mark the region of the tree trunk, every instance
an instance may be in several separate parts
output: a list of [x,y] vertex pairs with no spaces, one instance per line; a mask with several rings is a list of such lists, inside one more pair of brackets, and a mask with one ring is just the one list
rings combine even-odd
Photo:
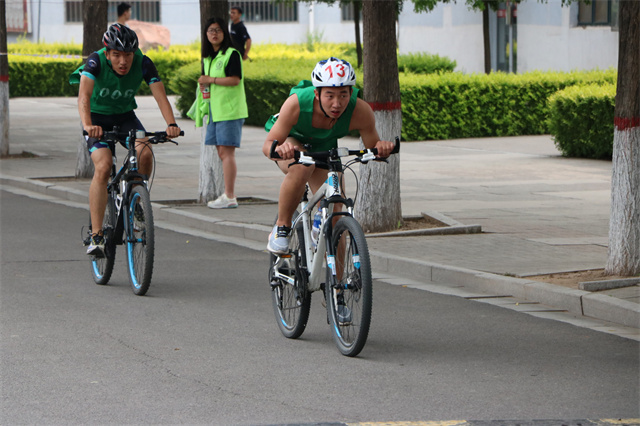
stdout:
[[[400,136],[402,123],[399,80],[397,64],[396,21],[397,15],[396,2],[393,0],[363,1],[364,77],[364,98],[373,108],[376,121],[376,127],[381,139],[393,141],[396,136]],[[360,166],[359,190],[355,213],[365,232],[378,232],[396,229],[402,219],[400,193],[399,155],[392,155],[389,159],[389,163],[375,162]]]
[[198,202],[203,203],[214,200],[224,192],[224,181],[222,163],[217,153],[216,147],[204,144],[206,132],[206,127],[203,126],[201,136],[201,153],[200,162],[199,185],[199,191]]
[[[204,25],[210,18],[215,17],[219,17],[223,19],[228,23],[229,9],[229,1],[204,0],[200,0],[200,7],[201,29],[202,30]],[[206,39],[201,41],[206,42]]]
[[108,27],[108,0],[83,0],[83,49],[82,53],[84,61],[93,52],[103,48],[102,39],[104,33]]
[[357,66],[359,69],[362,65],[362,45],[360,33],[360,13],[362,9],[362,0],[354,0],[352,4],[354,16],[355,36],[356,48],[357,62]]
[[619,52],[617,89],[615,106],[613,158],[612,162],[611,207],[608,258],[606,269],[607,274],[629,276],[640,275],[640,1],[621,1],[619,7]]
[[[199,202],[204,203],[215,199],[224,193],[224,181],[222,163],[218,155],[215,146],[205,146],[204,142],[207,128],[205,124],[202,130],[201,143],[201,151],[199,181]],[[229,6],[228,1],[222,1],[200,0],[201,35],[206,21],[213,17],[219,17],[228,22],[228,18]],[[206,39],[200,43],[209,43]]]
[[1,1],[0,4],[0,158],[9,155],[9,75],[7,39],[6,14],[6,10],[5,1]]
[[484,0],[484,8],[482,12],[483,20],[483,31],[484,53],[484,64],[485,74],[491,74],[491,60],[490,37],[489,14],[490,8],[487,0]]
[[[91,53],[104,47],[102,43],[102,38],[104,33],[108,27],[107,15],[108,11],[108,0],[83,0],[83,47],[82,54],[85,61]],[[89,153],[86,147],[86,141],[82,135],[79,141],[77,152],[77,159],[75,175],[78,178],[85,178],[92,177],[94,169]]]

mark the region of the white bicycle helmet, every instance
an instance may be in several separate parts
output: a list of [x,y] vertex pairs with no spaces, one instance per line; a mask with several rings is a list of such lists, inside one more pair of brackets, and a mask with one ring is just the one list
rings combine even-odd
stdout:
[[354,86],[356,81],[355,73],[349,62],[331,56],[329,59],[323,60],[317,63],[311,74],[312,83],[314,87],[353,86]]

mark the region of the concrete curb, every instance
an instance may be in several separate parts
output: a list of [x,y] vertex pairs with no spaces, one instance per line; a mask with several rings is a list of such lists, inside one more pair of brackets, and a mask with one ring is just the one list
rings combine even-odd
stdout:
[[272,227],[258,224],[249,224],[230,221],[173,208],[162,204],[152,203],[154,210],[154,218],[177,224],[178,225],[230,237],[247,239],[253,241],[266,242]]
[[577,315],[596,318],[635,328],[640,327],[640,306],[634,303],[600,294],[594,294],[586,291],[570,289],[542,282],[504,276],[411,259],[402,258],[377,251],[371,251],[371,260],[377,271],[400,276],[416,280],[427,280],[438,283],[457,283],[475,291],[501,296],[510,296],[536,302]]
[[[640,329],[640,305],[601,294],[594,294],[587,291],[570,289],[546,283],[494,274],[401,257],[377,251],[371,251],[370,256],[376,272],[382,272],[419,281],[424,280],[440,283],[459,284],[475,291],[497,296],[509,296],[539,303],[577,315],[582,315]],[[152,203],[156,220],[168,222],[176,225],[235,238],[261,242],[266,241],[271,230],[270,226],[234,222],[178,209],[166,204]],[[0,184],[6,185],[58,198],[76,202],[87,202],[89,196],[86,192],[38,180],[15,177],[0,174]]]
[[66,200],[78,202],[87,202],[89,193],[71,188],[65,187],[60,185],[39,180],[10,176],[0,174],[0,184],[3,184],[31,191]]
[[585,282],[580,282],[579,287],[581,290],[590,291],[608,290],[611,289],[622,288],[640,284],[640,277],[631,278],[610,280],[589,281]]

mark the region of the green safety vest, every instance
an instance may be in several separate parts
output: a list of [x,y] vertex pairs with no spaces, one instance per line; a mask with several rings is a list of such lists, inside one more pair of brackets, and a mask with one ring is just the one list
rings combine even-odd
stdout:
[[[110,61],[105,56],[106,47],[97,52],[99,56],[101,69],[100,75],[96,77],[94,89],[90,100],[91,104],[91,112],[107,115],[114,115],[128,112],[137,108],[137,105],[134,98],[143,80],[142,65],[143,54],[139,49],[135,52],[133,62],[130,70],[126,75],[122,76],[113,71]],[[72,73],[69,78],[69,84],[79,84],[81,74],[84,67],[84,63]]]
[[[248,114],[244,85],[243,69],[240,83],[235,86],[210,85],[210,97],[209,101],[211,109],[211,120],[214,122],[226,121],[247,118]],[[204,69],[206,74],[211,77],[220,78],[226,77],[225,73],[225,69],[233,52],[238,50],[228,47],[225,53],[219,52],[213,60],[209,57],[203,59]]]
[[[299,84],[291,89],[290,96],[294,94],[298,96],[300,111],[299,117],[297,122],[293,127],[289,135],[304,144],[308,144],[312,146],[309,152],[328,150],[337,146],[337,139],[341,138],[348,135],[351,119],[357,100],[359,89],[353,87],[353,91],[347,107],[345,111],[338,119],[331,129],[320,129],[312,126],[313,109],[313,105],[315,97],[314,88],[311,82],[307,80],[302,80]],[[271,116],[265,124],[265,129],[268,133],[276,121],[278,116]]]

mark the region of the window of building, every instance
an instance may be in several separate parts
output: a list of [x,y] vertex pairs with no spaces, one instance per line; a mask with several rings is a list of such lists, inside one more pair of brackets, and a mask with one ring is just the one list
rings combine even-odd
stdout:
[[289,4],[285,4],[281,3],[275,4],[268,0],[256,0],[252,1],[237,1],[232,4],[240,7],[243,12],[243,21],[248,22],[298,22],[298,2],[294,2]]
[[[129,0],[128,2],[131,6],[132,13],[131,18],[137,20],[155,23],[160,23],[160,1],[154,0]],[[82,23],[83,19],[83,0],[65,0],[65,23]],[[117,21],[117,6],[122,0],[110,0],[108,3],[108,22],[111,23]]]
[[[354,13],[354,7],[353,3],[348,3],[350,4],[345,4],[341,5],[341,17],[342,21],[354,21],[355,14]],[[361,23],[362,21],[362,11],[360,10],[359,15],[359,19]]]
[[590,3],[580,2],[578,12],[578,25],[599,25],[617,27],[618,8],[619,0],[592,0]]

